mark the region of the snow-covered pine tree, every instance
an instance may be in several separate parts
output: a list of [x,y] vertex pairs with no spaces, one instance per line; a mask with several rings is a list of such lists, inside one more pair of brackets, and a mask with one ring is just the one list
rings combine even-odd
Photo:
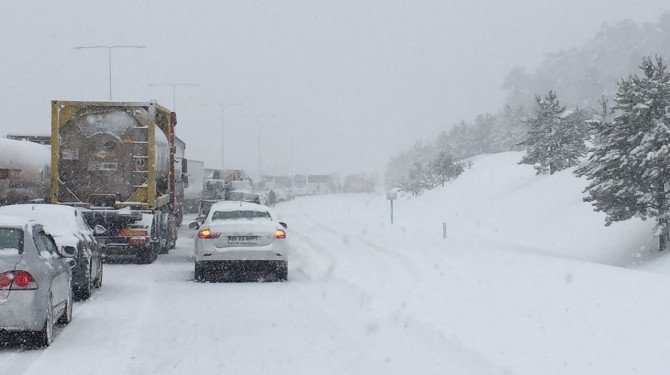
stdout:
[[603,94],[598,101],[598,107],[592,110],[592,118],[586,120],[586,124],[589,132],[590,137],[594,143],[598,143],[602,127],[608,126],[611,121],[612,110],[609,104],[609,99]]
[[463,166],[455,161],[453,156],[442,149],[430,164],[429,168],[433,175],[441,182],[441,186],[444,187],[445,181],[450,180],[456,178],[459,174],[463,172]]
[[578,164],[579,160],[586,152],[584,137],[586,132],[584,124],[577,121],[582,116],[575,116],[574,112],[566,113],[565,107],[561,106],[554,92],[549,90],[548,95],[543,98],[539,96],[536,97],[537,106],[535,110],[535,114],[527,119],[528,133],[525,139],[520,144],[527,147],[526,152],[519,164],[528,164],[533,165],[538,174],[552,174]]
[[400,186],[400,190],[412,193],[412,195],[417,196],[427,189],[435,187],[434,179],[431,174],[421,162],[415,161],[408,173],[408,177],[404,183]]
[[392,157],[387,164],[387,167],[385,173],[385,184],[390,188],[401,186],[407,182],[409,171],[414,167],[414,163],[417,162],[423,165],[427,165],[432,159],[435,153],[433,144],[425,144],[420,141],[415,143],[411,149],[400,153]]
[[604,121],[596,128],[597,134],[592,152],[586,163],[576,170],[577,176],[586,176],[590,183],[585,190],[587,194],[585,201],[592,203],[596,210],[606,213],[606,225],[634,217],[657,219],[659,238],[659,250],[663,250],[667,243],[670,220],[670,77],[666,65],[660,57],[644,59],[640,67],[643,72],[643,76],[631,76],[621,81],[616,96],[614,109],[620,112],[611,123]]
[[469,147],[469,139],[468,130],[470,125],[464,121],[461,122],[452,127],[449,133],[448,137],[450,144],[449,150],[451,150],[455,158],[460,160],[461,159],[469,157],[473,155]]
[[492,114],[488,113],[483,115],[479,115],[475,118],[474,123],[471,127],[472,143],[472,155],[475,155],[487,153],[494,153],[499,151],[495,146],[495,130],[498,125],[496,116]]

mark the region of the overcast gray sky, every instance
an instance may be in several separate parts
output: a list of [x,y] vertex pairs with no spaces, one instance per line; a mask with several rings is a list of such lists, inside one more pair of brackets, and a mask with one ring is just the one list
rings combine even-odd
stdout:
[[503,95],[499,88],[506,72],[515,66],[536,67],[545,52],[581,45],[597,31],[601,24],[629,18],[639,22],[654,22],[670,5],[667,0],[553,0],[494,1],[478,0],[396,0],[134,1],[0,1],[0,108],[3,112],[0,134],[11,132],[48,133],[50,124],[50,99],[81,100],[108,100],[108,70],[106,50],[73,50],[73,46],[99,44],[142,44],[147,50],[115,50],[113,65],[113,100],[147,101],[153,99],[172,108],[172,89],[147,86],[155,82],[199,82],[198,88],[182,88],[177,91],[178,135],[186,141],[188,156],[216,167],[220,164],[221,129],[218,109],[203,103],[242,103],[240,107],[225,108],[225,134],[226,166],[257,172],[258,122],[261,126],[261,157],[263,172],[289,173],[292,153],[295,172],[347,172],[381,170],[390,155],[420,139],[428,139],[455,122],[501,107]]

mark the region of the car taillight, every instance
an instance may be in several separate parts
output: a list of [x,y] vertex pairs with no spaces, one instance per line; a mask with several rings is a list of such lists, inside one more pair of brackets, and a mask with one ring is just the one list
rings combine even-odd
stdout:
[[218,238],[220,235],[220,233],[214,233],[209,229],[204,229],[200,231],[199,230],[198,237],[201,239],[211,239]]
[[39,288],[33,276],[29,273],[25,271],[18,270],[16,271],[11,271],[0,273],[0,289],[8,290],[33,290]]
[[286,232],[282,230],[278,229],[275,232],[275,237],[278,239],[285,239],[286,237]]

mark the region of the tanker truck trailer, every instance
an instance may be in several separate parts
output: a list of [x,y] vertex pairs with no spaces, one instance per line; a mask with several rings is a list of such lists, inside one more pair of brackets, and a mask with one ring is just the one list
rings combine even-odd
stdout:
[[105,244],[105,258],[130,258],[140,263],[152,263],[159,253],[164,253],[174,246],[177,238],[177,222],[181,214],[181,207],[176,190],[176,179],[182,179],[184,171],[175,169],[176,138],[175,134],[176,114],[154,102],[112,102],[52,101],[51,194],[51,203],[87,207],[85,214],[92,225],[100,224],[106,228],[106,232],[97,238]]
[[0,205],[36,202],[43,202],[47,200],[49,195],[50,169],[50,150],[48,145],[43,145],[27,141],[0,138]]

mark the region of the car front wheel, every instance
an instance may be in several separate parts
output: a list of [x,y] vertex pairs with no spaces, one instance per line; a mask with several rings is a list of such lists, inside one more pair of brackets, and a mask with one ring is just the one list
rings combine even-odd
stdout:
[[68,298],[66,302],[66,305],[65,310],[61,316],[58,320],[58,323],[63,324],[69,324],[72,320],[73,298],[73,294],[71,290],[69,294],[68,292]]

